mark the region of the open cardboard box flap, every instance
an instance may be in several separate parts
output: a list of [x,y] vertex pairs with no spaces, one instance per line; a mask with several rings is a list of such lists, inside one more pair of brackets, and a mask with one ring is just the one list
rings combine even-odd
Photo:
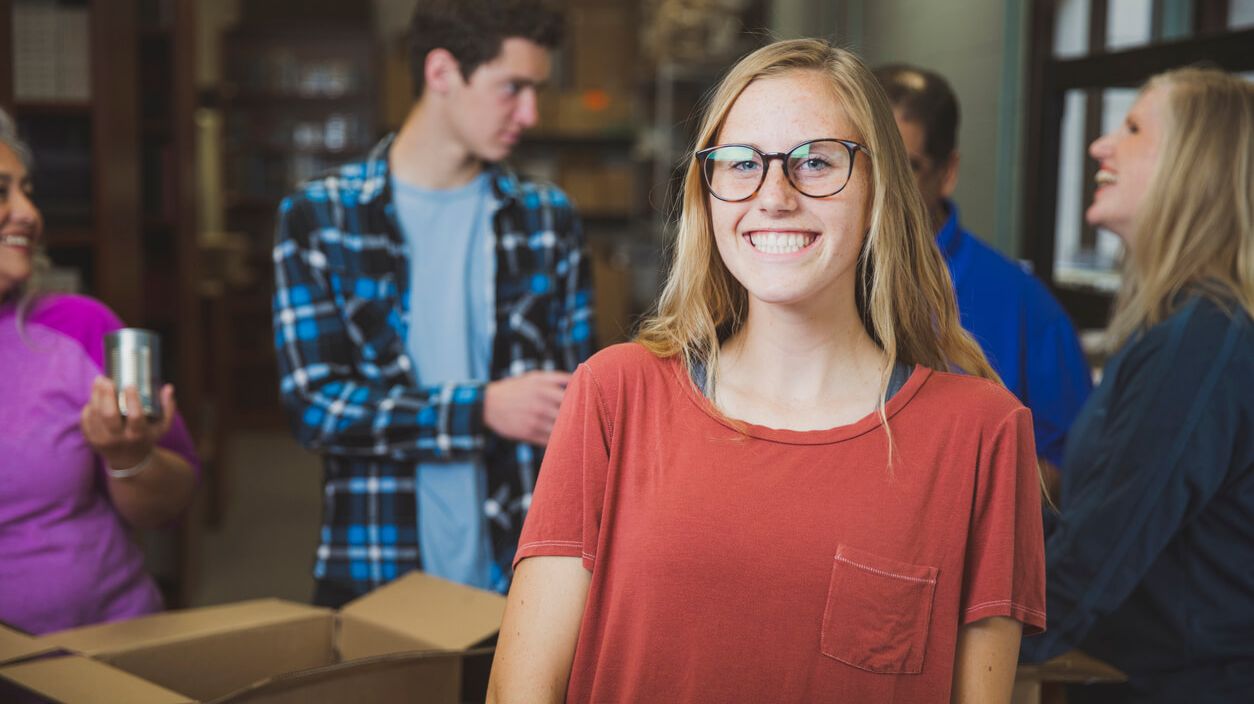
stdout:
[[[419,572],[412,572],[345,605],[339,613],[339,646],[341,655],[345,660],[399,651],[406,640],[412,643],[408,649],[466,650],[482,643],[497,633],[504,613],[505,599],[494,593],[470,588]],[[377,645],[370,641],[376,638],[381,640]]]
[[223,605],[164,612],[133,619],[66,630],[44,636],[42,640],[59,647],[91,656],[110,655],[161,646],[176,642],[244,631],[318,617],[330,618],[330,610],[275,599],[259,599]]
[[[189,698],[101,662],[79,655],[68,655],[61,657],[51,657],[0,667],[0,701],[25,701],[28,692],[34,692],[51,700],[70,703],[89,702],[96,704],[195,704]],[[14,686],[22,688],[14,691]]]
[[52,644],[44,642],[37,638],[0,624],[0,665],[17,662],[55,651],[57,647]]

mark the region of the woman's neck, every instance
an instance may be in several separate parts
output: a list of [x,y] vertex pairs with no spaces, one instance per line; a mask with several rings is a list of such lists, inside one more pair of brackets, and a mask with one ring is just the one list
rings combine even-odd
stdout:
[[766,306],[752,307],[743,327],[722,345],[714,401],[729,417],[771,427],[804,430],[823,429],[851,423],[873,411],[880,399],[884,354],[865,330],[852,304],[844,314],[816,316],[812,311],[798,311]]

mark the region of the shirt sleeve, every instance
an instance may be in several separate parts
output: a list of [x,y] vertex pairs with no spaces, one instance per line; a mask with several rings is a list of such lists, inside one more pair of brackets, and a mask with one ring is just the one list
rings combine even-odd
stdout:
[[514,563],[533,556],[565,556],[581,558],[586,569],[591,571],[595,562],[613,431],[599,387],[587,364],[578,367],[569,385],[545,455],[528,515],[524,525]]
[[[471,380],[427,386],[400,383],[389,384],[363,376],[354,355],[360,353],[382,379],[382,360],[371,358],[376,353],[368,340],[354,340],[344,316],[368,317],[379,313],[362,300],[357,310],[345,310],[334,289],[324,253],[312,243],[319,222],[302,199],[288,198],[280,205],[274,252],[275,292],[273,303],[275,342],[280,378],[280,394],[297,440],[311,450],[346,456],[389,458],[402,461],[435,461],[461,458],[482,450],[488,431],[482,415],[486,381]],[[388,325],[384,320],[371,320],[371,325]]]
[[1019,407],[1001,421],[982,451],[977,472],[974,503],[968,540],[961,608],[963,626],[990,617],[1009,617],[1024,623],[1024,634],[1039,633],[1045,626],[1044,556],[1040,509],[1041,492],[1034,445],[1031,415],[1026,408]]
[[1092,376],[1075,331],[1067,315],[1039,283],[1037,322],[1028,325],[1025,349],[1025,374],[1027,385],[1024,402],[1032,411],[1037,454],[1060,468],[1068,430],[1092,390]]
[[1209,414],[1223,414],[1223,371],[1235,348],[1236,326],[1211,325],[1197,317],[1185,315],[1152,331],[1130,348],[1114,376],[1103,381],[1114,384],[1106,414],[1095,416],[1102,425],[1100,445],[1085,449],[1085,463],[1095,471],[1074,479],[1066,474],[1063,511],[1047,545],[1048,608],[1052,617],[1048,635],[1024,643],[1022,660],[1043,661],[1080,644],[1098,620],[1121,606],[1184,524],[1204,508],[1220,488],[1226,474],[1238,424]]

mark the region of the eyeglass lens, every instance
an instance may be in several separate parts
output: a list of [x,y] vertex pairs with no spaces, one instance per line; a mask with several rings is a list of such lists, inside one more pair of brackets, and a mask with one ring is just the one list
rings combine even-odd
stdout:
[[[807,196],[824,197],[841,191],[850,176],[851,151],[844,143],[833,140],[819,140],[800,145],[792,150],[785,161],[786,175],[795,188]],[[751,196],[761,186],[767,170],[762,153],[748,146],[733,145],[715,149],[707,153],[702,166],[708,187],[715,196],[725,200],[742,200]]]

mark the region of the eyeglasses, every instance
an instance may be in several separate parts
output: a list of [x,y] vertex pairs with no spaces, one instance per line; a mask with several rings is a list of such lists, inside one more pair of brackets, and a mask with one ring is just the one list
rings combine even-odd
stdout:
[[698,151],[694,155],[701,167],[704,182],[711,195],[723,201],[738,202],[753,197],[763,184],[771,161],[777,159],[781,161],[786,179],[800,194],[814,198],[823,198],[837,194],[845,188],[851,175],[856,153],[861,150],[870,156],[869,149],[853,141],[836,139],[818,139],[801,143],[787,152],[766,153],[750,145],[737,144],[716,146]]

